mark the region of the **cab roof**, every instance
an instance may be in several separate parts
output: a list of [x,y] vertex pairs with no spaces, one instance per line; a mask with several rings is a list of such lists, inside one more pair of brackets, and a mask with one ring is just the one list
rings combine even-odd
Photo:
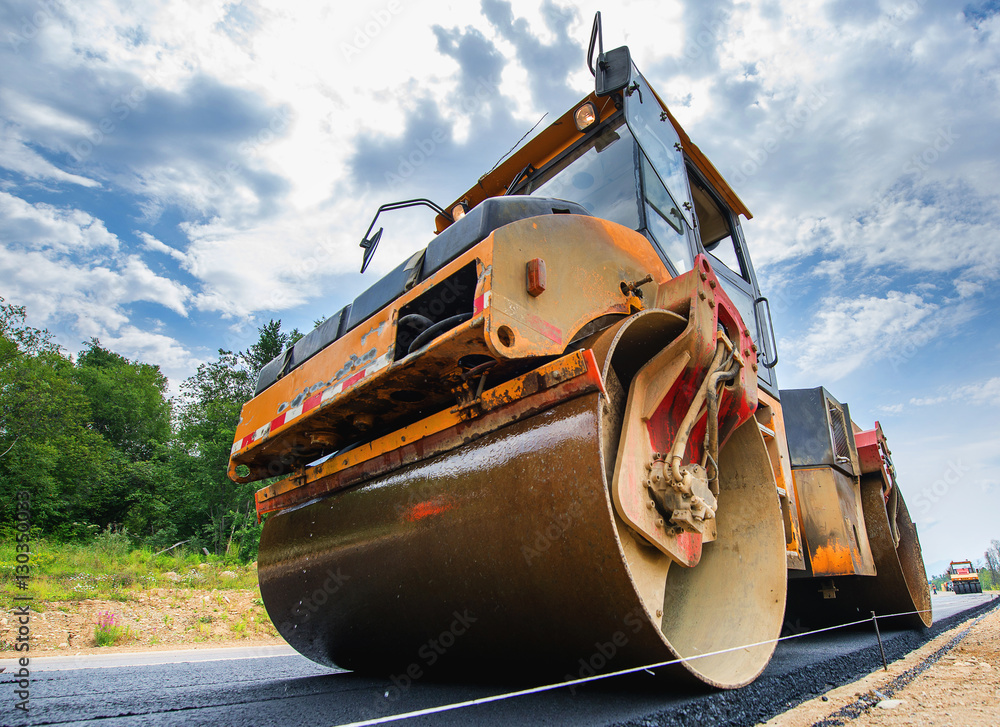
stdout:
[[[617,111],[613,100],[614,96],[599,97],[592,93],[568,110],[558,119],[479,179],[477,183],[446,207],[449,211],[461,202],[471,209],[487,198],[502,195],[516,176],[530,164],[539,170],[588,134],[577,130],[573,117],[574,111],[588,101],[593,103],[602,124]],[[753,215],[712,163],[690,138],[655,91],[654,95],[678,134],[686,157],[701,173],[735,214],[751,219]],[[451,224],[450,220],[438,214],[436,221],[437,231],[441,232]]]

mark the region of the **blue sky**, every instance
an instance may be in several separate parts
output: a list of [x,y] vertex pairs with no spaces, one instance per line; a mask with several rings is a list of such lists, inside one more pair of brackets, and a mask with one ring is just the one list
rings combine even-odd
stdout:
[[617,4],[483,0],[479,3],[362,0],[351,4],[264,2],[38,2],[3,0],[0,20],[0,297],[28,307],[30,323],[51,329],[69,352],[93,336],[121,354],[160,365],[174,388],[219,349],[249,346],[257,326],[273,317],[305,330],[337,310],[430,236],[432,221],[424,210],[387,218],[386,233],[369,273],[361,277],[358,242],[379,203],[419,195],[447,204],[469,186],[547,112],[549,122],[590,90],[583,55],[594,10],[603,9],[606,46],[623,44],[687,130],[734,186],[756,217],[744,226],[765,293],[770,297],[780,346],[779,381],[783,387],[827,386],[865,427],[882,421],[933,573],[954,558],[978,558],[1000,531],[1000,326],[996,315],[1000,274],[998,132],[1000,125],[1000,4],[920,0],[763,0],[756,2],[625,2]]

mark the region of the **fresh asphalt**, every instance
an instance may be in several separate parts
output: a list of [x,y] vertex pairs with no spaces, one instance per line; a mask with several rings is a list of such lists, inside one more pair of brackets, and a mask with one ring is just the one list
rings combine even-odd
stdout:
[[[307,725],[333,726],[485,697],[531,686],[513,678],[509,684],[477,682],[472,674],[464,684],[417,682],[401,690],[390,681],[340,672],[316,665],[283,646],[31,659],[30,710],[27,715],[14,709],[16,686],[8,675],[18,668],[12,659],[0,660],[0,725],[22,725]],[[873,628],[857,627],[781,641],[765,673],[749,687],[733,691],[671,692],[655,677],[644,672],[546,692],[395,722],[399,725],[642,725],[753,725],[807,699],[882,667]],[[945,594],[933,597],[934,627],[922,632],[885,630],[882,634],[887,656],[892,661],[969,617],[1000,603],[987,594]]]

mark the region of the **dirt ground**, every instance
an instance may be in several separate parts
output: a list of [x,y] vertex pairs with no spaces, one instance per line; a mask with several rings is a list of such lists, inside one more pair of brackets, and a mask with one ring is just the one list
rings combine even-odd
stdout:
[[[888,672],[878,671],[852,684],[833,690],[768,721],[765,727],[801,727],[847,725],[862,727],[946,726],[995,727],[1000,724],[1000,610],[994,609],[977,622],[973,619],[943,634],[903,659],[890,664]],[[962,641],[907,684],[893,693],[893,681],[945,647],[953,638],[971,625],[971,629]]]
[[[183,588],[155,588],[137,592],[130,601],[91,600],[47,603],[43,612],[31,614],[31,655],[35,656],[146,651],[160,649],[283,644],[253,590],[202,590]],[[95,640],[95,628],[100,615],[106,613],[113,614],[117,623],[130,630],[132,638],[123,639],[117,646],[97,647]],[[13,645],[17,625],[8,613],[0,621],[0,658],[13,655]]]

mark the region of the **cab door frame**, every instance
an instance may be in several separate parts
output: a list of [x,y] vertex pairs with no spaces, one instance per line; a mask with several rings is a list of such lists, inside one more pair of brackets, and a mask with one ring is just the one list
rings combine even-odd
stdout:
[[[762,295],[739,220],[710,183],[692,163],[687,164],[688,177],[692,185],[697,184],[709,195],[724,217],[741,271],[736,271],[703,246],[697,214],[695,234],[691,236],[694,240],[694,254],[707,254],[724,288],[740,311],[745,323],[751,330],[752,337],[759,348],[758,380],[761,387],[775,398],[779,397],[778,384],[774,368],[777,362],[777,349],[771,319],[769,299]],[[718,244],[726,244],[724,239]]]

